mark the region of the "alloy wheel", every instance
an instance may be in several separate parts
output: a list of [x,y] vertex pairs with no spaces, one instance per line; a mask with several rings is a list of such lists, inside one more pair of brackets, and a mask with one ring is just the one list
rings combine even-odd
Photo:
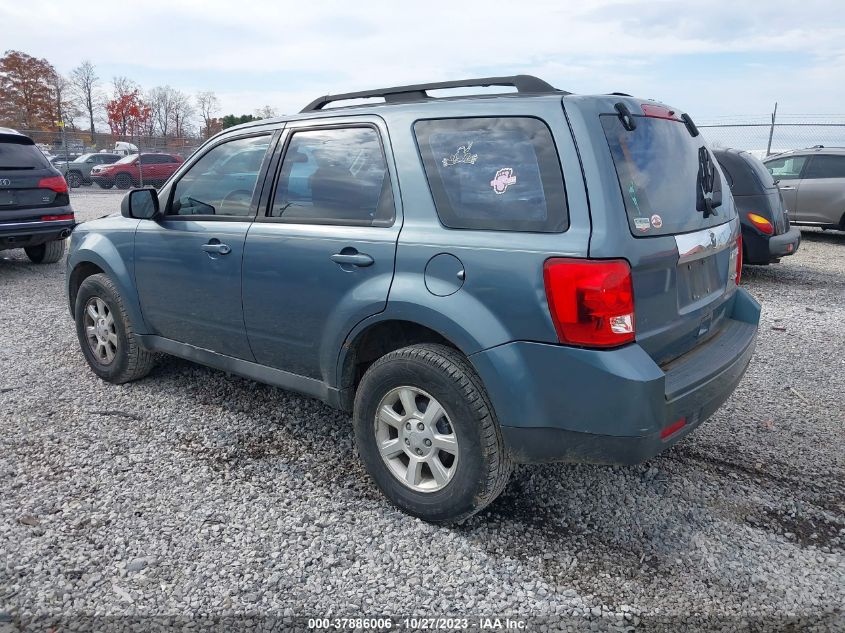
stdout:
[[458,440],[448,416],[440,403],[428,393],[414,386],[402,386],[393,389],[385,395],[378,406],[374,426],[377,448],[385,464],[396,479],[414,491],[428,493],[443,489],[453,478],[457,468],[459,456]]
[[98,362],[103,365],[108,365],[112,363],[118,350],[118,339],[112,312],[106,303],[98,297],[91,297],[85,307],[84,322],[86,337],[90,348]]

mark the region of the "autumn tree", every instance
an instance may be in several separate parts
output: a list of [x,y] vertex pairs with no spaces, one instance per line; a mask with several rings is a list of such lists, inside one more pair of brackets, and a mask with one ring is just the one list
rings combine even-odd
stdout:
[[13,126],[25,129],[46,129],[53,126],[55,103],[51,81],[57,73],[48,60],[36,58],[19,51],[7,51],[0,61],[0,119]]
[[219,120],[213,117],[219,109],[219,101],[214,92],[210,91],[201,91],[196,96],[196,100],[197,104],[203,124],[202,134],[204,138],[208,138],[218,131],[219,125]]
[[107,120],[113,136],[134,136],[143,134],[145,126],[151,118],[151,108],[141,100],[138,89],[136,89],[131,92],[118,96],[106,103]]
[[90,61],[86,60],[70,72],[71,89],[78,108],[86,114],[88,120],[91,143],[95,142],[95,123],[96,113],[101,109],[101,96],[98,89],[99,83],[99,78],[96,73],[94,65]]

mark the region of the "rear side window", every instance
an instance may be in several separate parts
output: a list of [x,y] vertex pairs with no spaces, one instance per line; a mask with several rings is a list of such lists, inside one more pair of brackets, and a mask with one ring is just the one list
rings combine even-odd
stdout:
[[279,174],[270,216],[293,223],[369,226],[390,226],[394,223],[395,209],[390,180],[378,132],[373,127],[351,127],[304,130],[293,133],[287,147]]
[[773,179],[778,180],[782,180],[797,179],[801,177],[801,172],[808,157],[806,156],[791,156],[766,162],[765,164]]
[[0,141],[0,169],[13,170],[43,169],[49,166],[48,162],[41,152],[35,145]]
[[845,156],[823,155],[815,155],[811,160],[804,178],[810,179],[831,178],[845,178]]
[[413,127],[429,184],[440,221],[448,228],[554,233],[568,229],[568,216],[564,183],[558,155],[550,130],[545,123],[535,118],[502,117],[425,120],[417,121]]

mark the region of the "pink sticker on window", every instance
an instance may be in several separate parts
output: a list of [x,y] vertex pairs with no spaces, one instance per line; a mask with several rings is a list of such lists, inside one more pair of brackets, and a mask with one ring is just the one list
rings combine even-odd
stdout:
[[499,195],[505,193],[509,186],[515,184],[517,180],[513,173],[513,169],[509,167],[502,168],[497,171],[494,178],[490,183],[491,186],[496,194]]

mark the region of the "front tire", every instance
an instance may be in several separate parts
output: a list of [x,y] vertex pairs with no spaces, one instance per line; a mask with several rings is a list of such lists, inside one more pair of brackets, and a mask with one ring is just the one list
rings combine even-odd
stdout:
[[63,256],[65,252],[65,240],[56,240],[35,246],[25,247],[24,250],[27,256],[33,263],[40,264],[50,264],[57,263]]
[[85,358],[94,373],[107,382],[119,384],[139,379],[147,375],[154,365],[154,354],[143,349],[138,341],[121,297],[111,280],[104,274],[96,274],[85,279],[78,290],[74,311],[78,339]]
[[107,189],[106,190],[110,189],[115,185],[112,183],[107,183],[103,182],[99,181],[101,182],[97,182],[98,186],[103,189]]
[[124,190],[131,188],[132,184],[132,179],[130,175],[126,173],[119,173],[115,178],[115,185],[117,189]]
[[387,498],[403,511],[430,522],[455,522],[472,515],[491,503],[502,491],[511,473],[511,463],[507,455],[498,423],[481,381],[465,357],[451,347],[435,344],[419,344],[394,351],[377,360],[366,372],[357,390],[354,408],[354,429],[359,453],[370,475]]

